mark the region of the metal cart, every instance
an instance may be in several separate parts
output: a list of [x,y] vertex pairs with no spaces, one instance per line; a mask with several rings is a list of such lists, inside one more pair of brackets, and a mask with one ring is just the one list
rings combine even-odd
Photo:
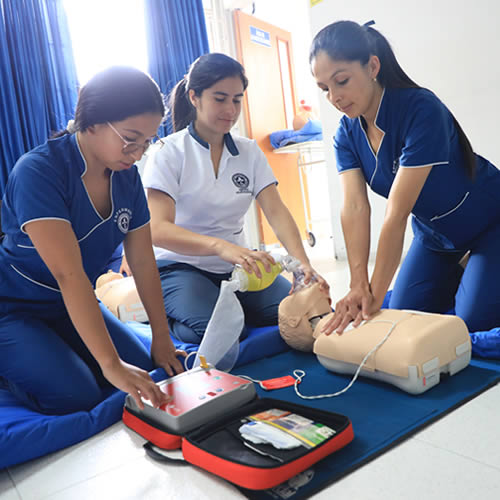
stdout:
[[[324,163],[324,148],[323,141],[306,141],[287,145],[273,150],[275,154],[298,153],[297,164],[299,168],[299,174],[306,226],[306,240],[311,247],[315,246],[316,242],[316,238],[312,230],[312,220],[309,205],[306,203],[305,182],[308,170],[312,165],[317,164]],[[315,154],[317,156],[321,155],[321,159],[314,159]]]

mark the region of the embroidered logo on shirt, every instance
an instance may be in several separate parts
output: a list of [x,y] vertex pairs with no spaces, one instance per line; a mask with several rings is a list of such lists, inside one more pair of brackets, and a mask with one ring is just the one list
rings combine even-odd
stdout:
[[122,208],[117,210],[114,216],[114,220],[121,232],[125,234],[128,232],[129,228],[130,221],[132,216],[131,210],[127,208]]
[[249,183],[249,178],[245,175],[241,173],[237,173],[232,176],[232,180],[234,184],[238,189],[237,193],[250,193],[250,190],[248,189]]

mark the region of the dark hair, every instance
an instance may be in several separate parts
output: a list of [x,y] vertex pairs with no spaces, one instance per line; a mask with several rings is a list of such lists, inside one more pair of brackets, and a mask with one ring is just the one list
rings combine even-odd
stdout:
[[[83,132],[93,125],[108,122],[120,121],[130,117],[145,113],[156,113],[165,116],[165,108],[163,96],[157,84],[150,76],[135,68],[122,66],[114,66],[98,73],[94,76],[80,89],[75,114],[74,129]],[[67,134],[69,130],[65,130],[58,133],[53,137],[57,137]]]
[[[367,65],[371,55],[376,55],[380,61],[380,68],[377,79],[383,88],[421,88],[404,71],[399,64],[387,39],[378,31],[371,27],[372,21],[362,26],[352,21],[338,21],[327,26],[317,33],[313,40],[310,51],[309,62],[311,63],[319,52],[325,52],[332,60],[343,61],[359,61],[361,65]],[[455,117],[451,114],[458,134],[466,169],[470,178],[474,177],[476,166],[476,159],[470,142]]]
[[220,53],[209,53],[200,57],[192,63],[187,74],[184,78],[177,83],[170,94],[169,105],[171,111],[173,130],[178,131],[188,126],[190,122],[196,118],[196,111],[189,98],[189,90],[193,90],[196,96],[200,97],[204,90],[211,87],[219,81],[226,78],[235,77],[239,77],[242,82],[244,90],[248,87],[248,81],[243,67],[239,62],[228,56]]

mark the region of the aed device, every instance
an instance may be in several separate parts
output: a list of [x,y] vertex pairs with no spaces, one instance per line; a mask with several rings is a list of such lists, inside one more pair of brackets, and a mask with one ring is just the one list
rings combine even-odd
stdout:
[[128,394],[125,403],[125,410],[130,410],[137,418],[145,417],[146,420],[160,428],[172,431],[178,434],[183,434],[203,424],[214,420],[232,410],[252,401],[256,396],[256,391],[253,383],[248,380],[218,370],[206,362],[198,367],[157,383],[162,391],[172,397],[171,401],[155,409],[148,400],[144,400],[144,410],[140,409],[133,398]]
[[[310,469],[314,464],[350,443],[354,437],[351,421],[346,416],[275,399],[257,397],[253,382],[215,369],[200,354],[201,366],[158,383],[162,390],[173,397],[172,401],[157,409],[146,403],[144,410],[139,410],[133,398],[127,396],[122,420],[126,426],[147,440],[143,446],[148,456],[159,462],[178,465],[188,463],[212,473],[245,489],[264,490],[275,487],[302,472]],[[308,438],[293,447],[285,449],[274,446],[272,440],[256,442],[240,431],[242,423],[270,421],[269,429],[280,430],[290,436],[296,433]],[[286,377],[267,381],[274,389],[290,382]],[[183,460],[170,457],[160,450],[182,450]],[[282,415],[296,432],[288,431],[285,422],[277,423]]]

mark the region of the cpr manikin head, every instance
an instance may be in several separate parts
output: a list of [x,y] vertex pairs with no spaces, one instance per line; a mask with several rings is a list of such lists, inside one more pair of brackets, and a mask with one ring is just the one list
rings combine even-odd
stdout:
[[327,291],[321,288],[317,282],[310,286],[302,289],[283,299],[280,304],[278,312],[279,318],[279,327],[281,336],[289,346],[295,349],[303,351],[312,351],[315,339],[313,333],[316,325],[322,317],[331,313],[331,300]]

